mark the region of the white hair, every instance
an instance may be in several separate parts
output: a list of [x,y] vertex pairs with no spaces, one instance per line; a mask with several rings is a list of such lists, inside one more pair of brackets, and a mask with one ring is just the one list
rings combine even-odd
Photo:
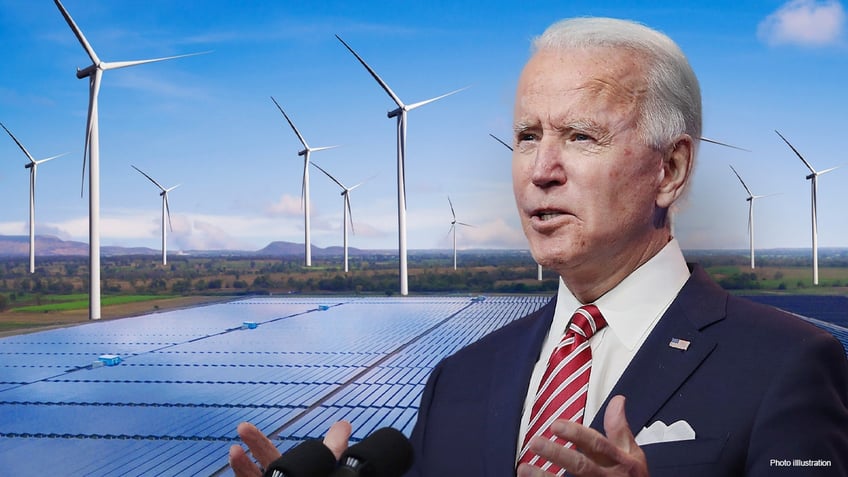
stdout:
[[647,144],[658,149],[666,148],[683,133],[689,134],[696,145],[701,135],[702,117],[700,88],[693,70],[681,49],[666,35],[636,22],[609,18],[575,18],[560,21],[552,25],[540,36],[533,41],[533,52],[543,49],[602,47],[630,49],[643,55],[648,61],[647,95],[642,106],[639,130]]

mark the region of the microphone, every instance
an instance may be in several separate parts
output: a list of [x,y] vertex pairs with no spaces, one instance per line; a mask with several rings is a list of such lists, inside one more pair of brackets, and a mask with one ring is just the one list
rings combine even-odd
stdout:
[[388,426],[377,430],[360,442],[348,448],[341,457],[338,467],[329,477],[400,477],[412,466],[413,452],[411,442],[399,431]]
[[270,464],[264,473],[262,477],[327,477],[336,467],[337,461],[331,450],[319,439],[310,439],[303,442],[286,452]]

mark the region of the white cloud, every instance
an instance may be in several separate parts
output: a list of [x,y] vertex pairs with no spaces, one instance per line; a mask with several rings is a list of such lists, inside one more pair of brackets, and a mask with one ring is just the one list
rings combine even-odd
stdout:
[[471,227],[462,227],[460,230],[466,242],[463,247],[458,244],[458,248],[495,248],[524,249],[528,247],[526,238],[522,230],[518,227],[508,224],[503,218],[497,218],[489,222]]
[[273,217],[288,217],[303,216],[303,210],[300,198],[286,194],[281,196],[280,200],[267,206],[265,210],[266,215]]
[[778,45],[791,44],[806,46],[824,46],[838,42],[842,38],[845,22],[845,12],[840,2],[836,0],[830,0],[822,2],[814,0],[791,0],[761,22],[758,27],[758,37],[763,41],[771,45]]

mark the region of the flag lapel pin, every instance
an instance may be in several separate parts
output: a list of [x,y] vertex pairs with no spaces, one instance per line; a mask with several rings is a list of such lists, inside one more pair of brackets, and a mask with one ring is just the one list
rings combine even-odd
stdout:
[[672,338],[669,343],[669,347],[683,351],[686,351],[690,345],[690,341],[677,338]]

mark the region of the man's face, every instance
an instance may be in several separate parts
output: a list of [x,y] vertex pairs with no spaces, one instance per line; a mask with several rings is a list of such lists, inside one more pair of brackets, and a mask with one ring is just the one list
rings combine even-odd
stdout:
[[657,189],[663,177],[663,154],[645,144],[638,130],[639,115],[646,88],[645,70],[634,52],[609,48],[540,50],[529,60],[519,80],[514,115],[513,187],[520,218],[534,257],[541,265],[552,268],[562,275],[571,269],[598,274],[639,261],[659,232],[655,225]]

